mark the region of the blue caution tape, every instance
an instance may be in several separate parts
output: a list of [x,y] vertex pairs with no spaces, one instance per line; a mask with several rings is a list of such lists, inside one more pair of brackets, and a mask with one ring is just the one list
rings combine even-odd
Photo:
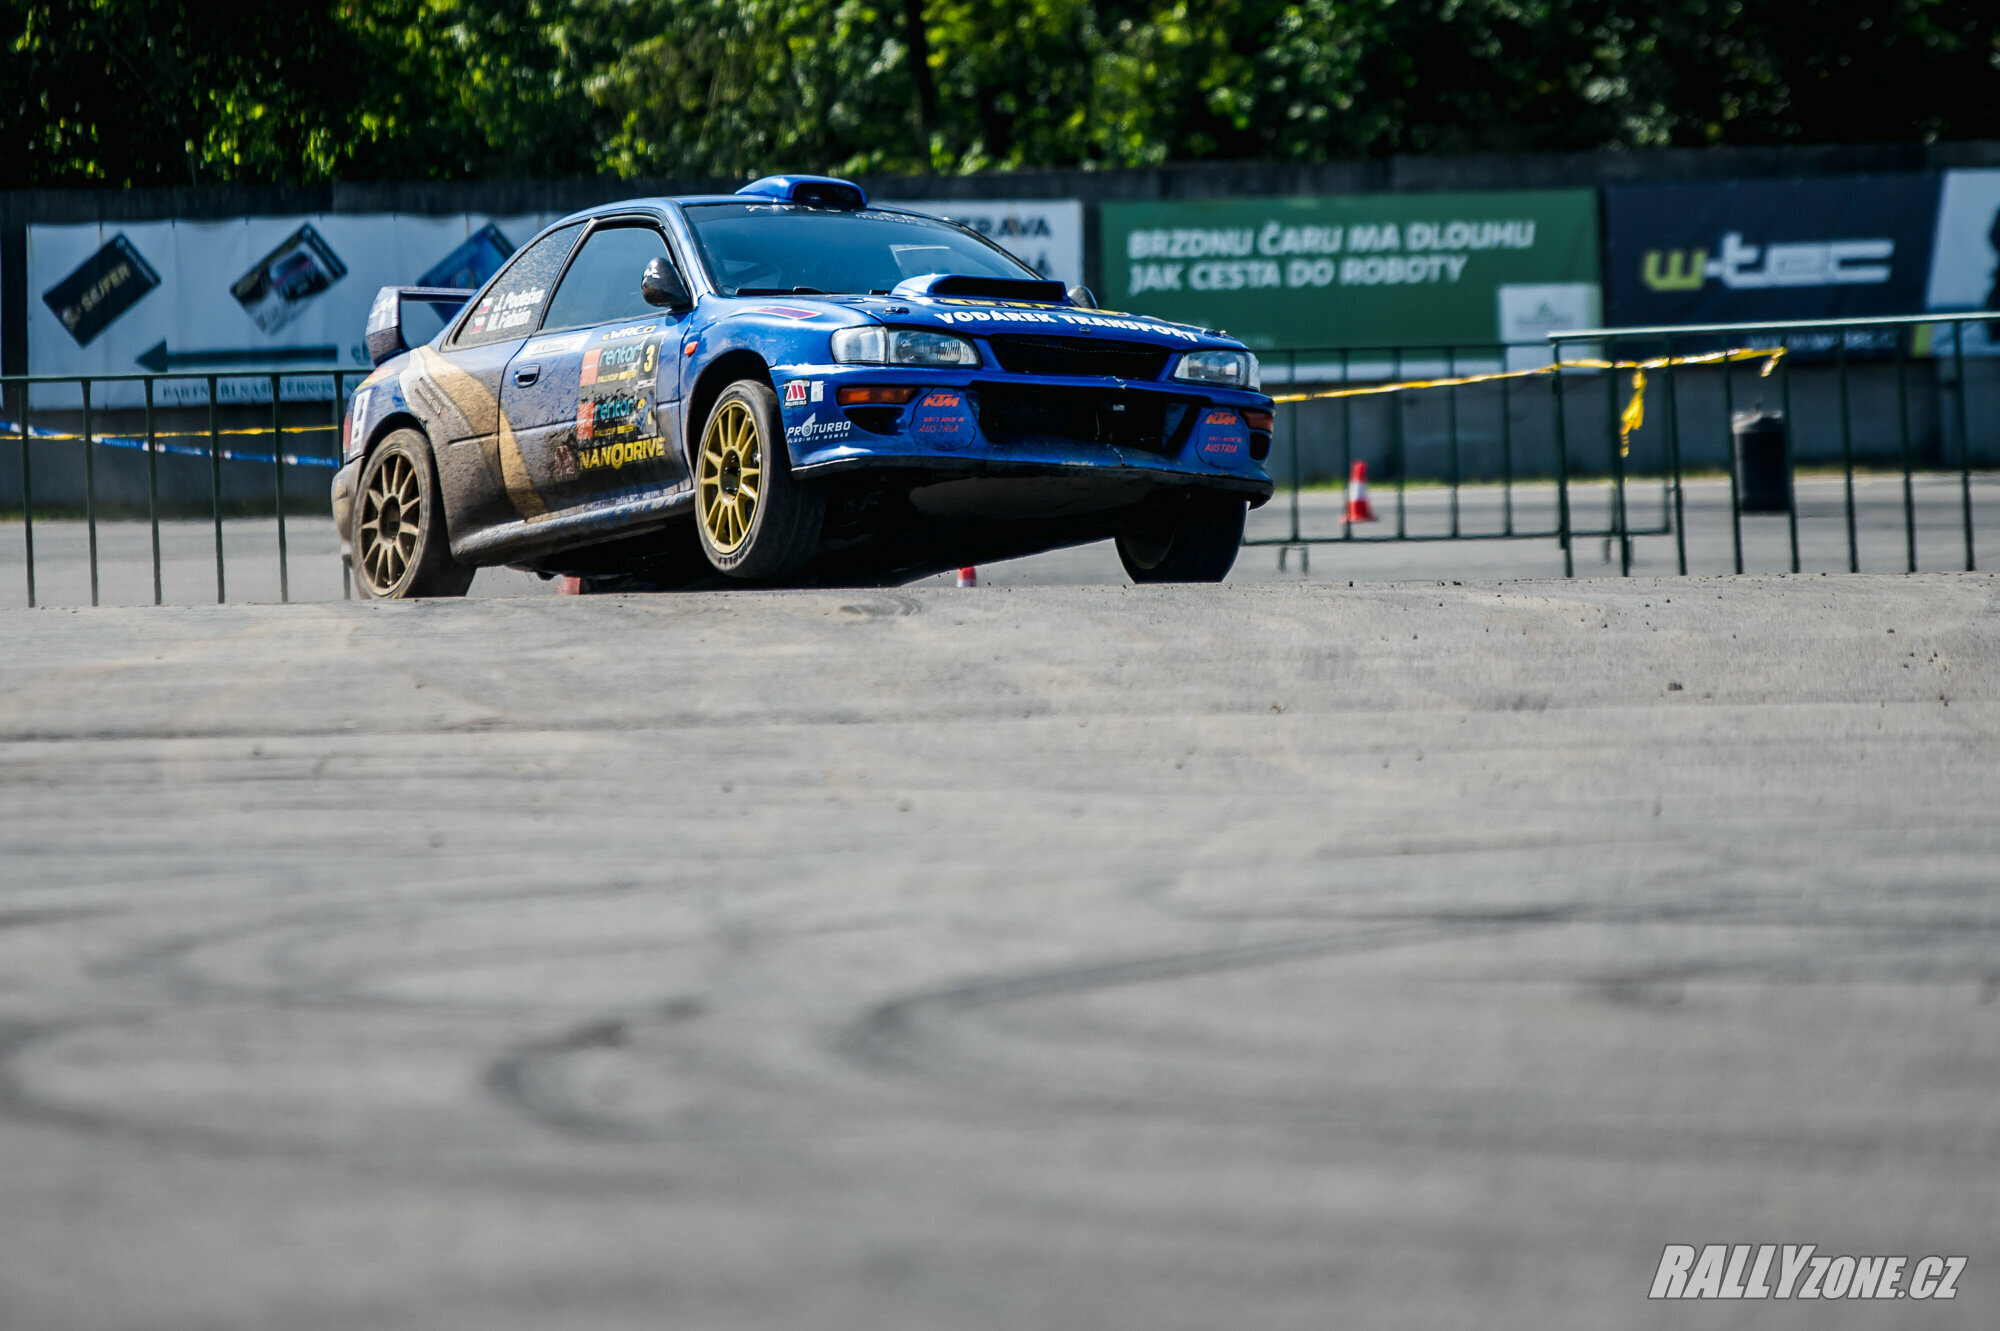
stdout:
[[[151,450],[164,455],[207,459],[212,455],[207,447],[170,444],[155,439],[150,446]],[[341,464],[340,459],[317,455],[285,454],[282,459],[286,465],[337,469]],[[108,447],[144,452],[149,450],[148,440],[119,436],[96,436],[90,442]],[[277,460],[277,455],[223,449],[218,453],[222,460],[272,464]],[[82,442],[82,436],[60,432],[30,428],[26,435],[32,439]],[[23,436],[19,423],[0,421],[0,430],[6,438],[17,441]],[[327,427],[293,427],[313,431],[323,430]]]

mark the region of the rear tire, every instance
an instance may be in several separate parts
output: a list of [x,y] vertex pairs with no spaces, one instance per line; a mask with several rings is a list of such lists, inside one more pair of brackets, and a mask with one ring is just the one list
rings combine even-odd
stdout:
[[363,599],[399,599],[464,596],[474,579],[477,568],[456,563],[451,557],[434,462],[423,434],[404,428],[388,435],[372,454],[360,480],[353,518],[354,583]]
[[1121,562],[1134,583],[1221,583],[1232,567],[1240,548],[1248,509],[1245,499],[1211,491],[1192,491],[1153,502],[1144,510],[1136,531],[1117,536],[1116,543]]
[[825,514],[825,494],[822,487],[792,477],[776,393],[766,381],[745,379],[731,384],[718,396],[706,422],[695,458],[696,523],[704,553],[715,570],[746,581],[780,580],[799,570],[817,551]]

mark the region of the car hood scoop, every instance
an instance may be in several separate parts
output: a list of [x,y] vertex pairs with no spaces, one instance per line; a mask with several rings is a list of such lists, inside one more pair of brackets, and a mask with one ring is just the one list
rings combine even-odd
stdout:
[[1063,304],[1069,304],[1066,288],[1062,282],[1054,280],[1013,279],[957,274],[930,274],[904,280],[893,288],[892,295],[900,297],[964,297]]

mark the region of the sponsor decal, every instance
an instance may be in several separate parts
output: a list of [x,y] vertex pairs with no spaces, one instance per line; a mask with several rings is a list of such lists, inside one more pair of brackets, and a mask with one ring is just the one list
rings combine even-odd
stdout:
[[80,346],[86,345],[110,324],[160,284],[161,279],[122,232],[42,295],[45,303]]
[[614,383],[636,378],[652,372],[657,362],[658,342],[649,342],[642,345],[628,345],[594,348],[585,353],[579,386]]
[[614,341],[645,336],[657,330],[657,325],[653,323],[632,325],[606,332],[602,335],[602,341],[608,343]]
[[809,320],[821,316],[825,311],[794,307],[774,306],[753,308],[752,313],[771,315],[797,321]]
[[810,402],[819,403],[824,400],[824,381],[818,380],[812,380],[810,386]]
[[524,326],[531,321],[547,293],[545,286],[506,293],[501,297],[488,322],[489,330],[497,332]]
[[937,390],[925,394],[917,403],[911,415],[910,434],[915,439],[939,448],[952,449],[965,447],[976,439],[977,429],[968,411],[965,396],[957,391]]
[[1957,1281],[1968,1260],[1965,1256],[1821,1255],[1814,1245],[1708,1245],[1698,1250],[1693,1245],[1666,1244],[1648,1295],[1649,1299],[1876,1299],[1951,1300],[1957,1295]]
[[1041,309],[1019,309],[990,308],[973,311],[936,311],[936,317],[948,324],[1002,323],[1043,325],[1059,328],[1097,328],[1162,335],[1193,342],[1203,341],[1203,335],[1195,330],[1160,321]]
[[1199,426],[1197,451],[1204,460],[1215,466],[1232,469],[1241,468],[1248,460],[1249,433],[1245,423],[1236,411],[1228,409],[1209,409],[1204,412]]
[[536,338],[527,343],[519,354],[523,356],[566,354],[582,347],[589,340],[588,332]]
[[373,394],[373,384],[377,377],[372,375],[354,395],[350,402],[344,423],[343,460],[350,460],[359,454],[366,441],[367,435],[366,427]]
[[578,466],[584,470],[619,469],[636,462],[664,458],[666,452],[664,442],[657,438],[634,438],[581,450],[578,456]]
[[578,440],[602,443],[651,435],[653,431],[645,397],[639,394],[623,393],[597,400],[586,400],[578,403],[575,431]]
[[849,421],[842,419],[834,421],[808,421],[786,428],[787,442],[800,443],[819,441],[830,441],[847,437],[852,433],[853,427]]
[[809,382],[805,380],[792,380],[787,382],[784,388],[783,405],[787,407],[803,406],[807,403],[810,390]]

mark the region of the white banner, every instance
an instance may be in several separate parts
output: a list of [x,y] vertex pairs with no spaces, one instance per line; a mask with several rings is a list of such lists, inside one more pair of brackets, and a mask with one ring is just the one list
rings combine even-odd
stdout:
[[[1946,312],[1996,310],[1995,322],[1962,324],[1965,355],[2000,355],[2000,337],[1994,330],[2000,326],[2000,170],[1954,170],[1946,173],[1941,194],[1926,305],[1929,311]],[[1950,354],[1954,325],[1936,325],[1935,349],[1942,354]]]
[[[155,371],[205,373],[285,365],[370,367],[361,338],[371,301],[382,285],[478,285],[554,216],[331,215],[253,218],[213,222],[163,221],[29,227],[27,236],[29,373],[102,376]],[[159,382],[155,399],[164,403],[205,403],[208,391],[202,379]],[[221,380],[217,396],[224,401],[269,401],[269,379]],[[93,385],[92,404],[127,407],[144,401],[139,384]],[[285,399],[326,400],[332,393],[331,376],[287,378]],[[47,385],[35,390],[36,405],[77,405],[81,394],[75,385]]]
[[[386,285],[480,285],[512,251],[556,218],[552,215],[323,215],[206,221],[164,221],[30,226],[27,237],[29,373],[101,376],[148,372],[226,373],[231,370],[336,365],[370,369],[361,337],[373,295]],[[1082,282],[1083,214],[1079,201],[934,201],[900,206],[950,217],[984,234],[1045,275],[1075,286]],[[159,381],[155,400],[168,405],[206,402],[205,379]],[[217,384],[223,402],[269,401],[268,378],[224,379]],[[288,377],[282,389],[287,400],[327,400],[333,380],[325,375]],[[94,384],[93,405],[126,407],[143,403],[139,384]],[[59,407],[80,405],[78,386],[37,386],[34,404]]]
[[1043,275],[1074,286],[1083,284],[1084,232],[1082,202],[1071,200],[929,200],[918,202],[875,201],[883,206],[944,217],[964,225],[1004,248]]

